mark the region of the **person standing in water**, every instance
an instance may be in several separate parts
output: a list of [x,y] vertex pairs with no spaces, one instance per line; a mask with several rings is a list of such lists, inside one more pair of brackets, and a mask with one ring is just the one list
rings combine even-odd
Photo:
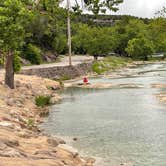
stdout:
[[89,84],[88,78],[86,77],[83,78],[83,83],[85,84]]

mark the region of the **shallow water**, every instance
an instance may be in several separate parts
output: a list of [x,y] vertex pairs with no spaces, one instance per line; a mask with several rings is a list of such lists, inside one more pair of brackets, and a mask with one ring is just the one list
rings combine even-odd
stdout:
[[[61,103],[52,107],[49,117],[45,121],[45,123],[40,127],[44,128],[47,133],[64,136],[72,137],[77,137],[78,141],[74,142],[70,141],[73,146],[83,153],[92,156],[100,158],[105,162],[99,166],[118,166],[122,163],[132,163],[136,166],[166,166],[166,105],[162,105],[156,98],[154,94],[164,91],[166,89],[159,89],[151,88],[151,84],[156,83],[166,83],[166,64],[150,64],[148,65],[142,65],[137,68],[135,68],[128,70],[131,76],[113,79],[104,77],[90,80],[92,83],[97,82],[108,82],[116,84],[127,83],[135,83],[142,84],[144,88],[134,88],[98,90],[71,88],[64,91],[64,101]],[[153,70],[152,73],[148,71]]]

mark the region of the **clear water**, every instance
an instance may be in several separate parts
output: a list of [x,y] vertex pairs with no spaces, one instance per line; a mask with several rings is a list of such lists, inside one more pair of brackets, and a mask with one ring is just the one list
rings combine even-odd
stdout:
[[[131,163],[135,166],[166,166],[166,105],[162,105],[156,98],[154,94],[165,91],[166,89],[157,89],[151,88],[151,84],[156,83],[166,83],[166,64],[151,64],[132,69],[128,72],[132,73],[130,77],[126,77],[113,79],[109,78],[101,78],[90,80],[92,82],[126,83],[135,83],[142,84],[144,88],[133,88],[102,90],[96,90],[73,88],[67,89],[64,93],[65,98],[63,102],[52,107],[50,115],[42,126],[46,131],[47,133],[64,136],[77,137],[78,141],[72,143],[73,146],[85,154],[103,159],[103,163],[98,166],[118,166],[122,163]],[[138,73],[143,71],[142,75]],[[153,70],[153,73],[148,71]]]

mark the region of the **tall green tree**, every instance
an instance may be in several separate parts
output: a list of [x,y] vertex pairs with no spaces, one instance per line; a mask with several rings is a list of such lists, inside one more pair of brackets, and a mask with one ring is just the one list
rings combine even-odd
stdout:
[[148,56],[152,54],[153,52],[154,54],[154,46],[152,42],[148,40],[144,37],[139,37],[141,38],[134,38],[131,40],[129,40],[128,45],[127,49],[126,47],[126,53],[127,51],[128,55],[135,59],[144,60],[148,60]]
[[160,17],[158,18],[156,18],[152,20],[148,26],[148,28],[149,32],[148,30],[149,39],[152,40],[155,46],[156,53],[157,52],[166,52],[166,27],[165,29],[166,25],[166,18]]
[[107,10],[108,12],[108,10],[116,12],[118,9],[118,5],[124,1],[122,0],[101,0],[103,1],[97,0],[84,0],[85,3],[88,9],[93,12],[93,14],[97,15],[101,12],[102,13],[106,13]]
[[21,47],[24,43],[24,39],[27,35],[25,30],[27,25],[32,17],[32,13],[27,7],[22,0],[1,0],[0,3],[0,48],[5,54],[6,60],[5,71],[6,69],[5,80],[5,84],[9,86],[9,87],[13,89],[14,87],[14,61],[15,51]]

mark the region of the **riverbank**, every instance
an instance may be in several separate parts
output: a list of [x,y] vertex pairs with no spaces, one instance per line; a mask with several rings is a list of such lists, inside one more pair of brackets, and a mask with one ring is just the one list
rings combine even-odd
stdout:
[[58,96],[56,90],[60,88],[60,86],[58,82],[34,76],[16,75],[15,84],[16,82],[16,89],[12,90],[5,86],[2,79],[3,77],[1,74],[0,87],[0,126],[0,158],[2,166],[8,166],[21,165],[28,166],[33,165],[50,166],[48,165],[61,166],[67,165],[78,166],[89,166],[93,165],[94,159],[86,159],[79,156],[78,152],[67,146],[64,141],[58,138],[53,138],[49,136],[43,134],[37,126],[42,123],[43,117],[40,115],[44,115],[48,114],[48,107],[41,108],[36,106],[35,101],[36,96],[50,96],[53,104],[62,99]]

